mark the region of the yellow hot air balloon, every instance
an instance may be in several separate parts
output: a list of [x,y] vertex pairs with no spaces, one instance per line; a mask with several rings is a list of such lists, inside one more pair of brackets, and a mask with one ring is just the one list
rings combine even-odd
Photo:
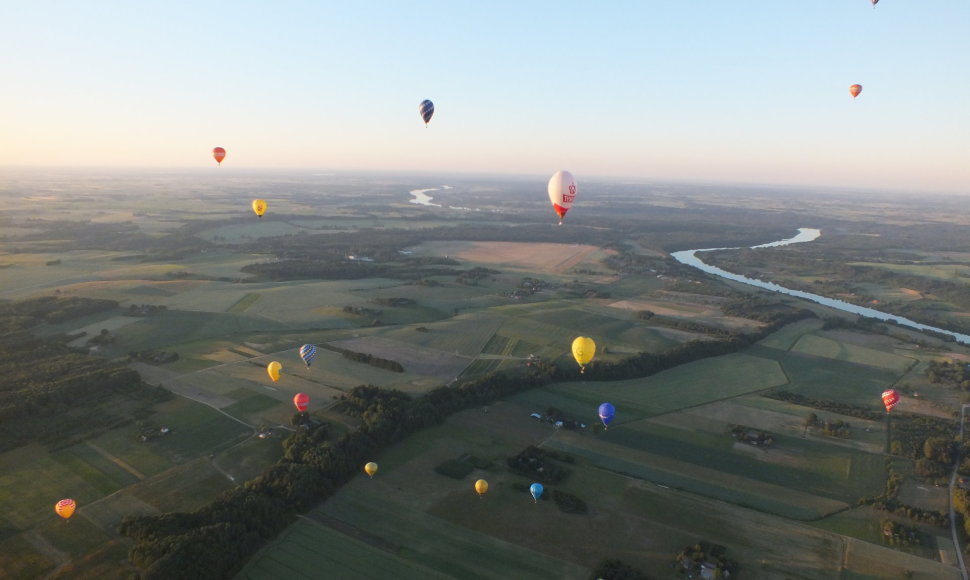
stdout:
[[282,366],[280,362],[276,361],[271,361],[267,366],[267,372],[269,376],[273,382],[278,382],[280,377],[280,373]]
[[478,493],[480,497],[484,496],[488,489],[488,485],[487,481],[483,479],[480,479],[476,481],[474,488],[477,493]]
[[590,337],[577,337],[572,344],[572,352],[576,361],[580,366],[582,374],[585,370],[585,365],[589,363],[593,358],[595,353],[595,342]]
[[364,467],[364,471],[372,478],[375,473],[377,472],[378,468],[378,464],[374,462],[368,462]]
[[267,207],[266,201],[262,199],[255,199],[252,203],[252,208],[257,217],[261,218],[265,212]]
[[76,502],[72,499],[62,499],[55,504],[55,512],[61,517],[66,520],[72,516],[76,508]]

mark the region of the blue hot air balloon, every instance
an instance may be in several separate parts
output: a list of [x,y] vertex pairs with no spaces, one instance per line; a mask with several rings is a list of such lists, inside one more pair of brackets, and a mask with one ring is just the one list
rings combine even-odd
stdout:
[[544,489],[541,483],[535,482],[530,487],[530,491],[535,503],[542,496]]
[[420,103],[419,108],[419,112],[427,127],[434,113],[434,104],[429,100],[425,99]]
[[605,428],[608,428],[609,423],[613,420],[615,413],[615,409],[613,405],[607,402],[605,402],[600,405],[598,410],[599,416],[603,423]]
[[299,352],[300,356],[303,360],[308,368],[310,367],[312,361],[316,355],[317,351],[316,346],[309,344],[305,344],[300,348]]

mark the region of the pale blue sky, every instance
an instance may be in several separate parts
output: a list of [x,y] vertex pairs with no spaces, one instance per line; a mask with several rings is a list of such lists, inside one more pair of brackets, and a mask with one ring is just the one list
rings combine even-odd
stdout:
[[[265,168],[484,172],[550,175],[562,167],[582,176],[831,185],[970,193],[970,3],[966,0],[882,0],[874,10],[868,0],[690,0],[606,2],[474,1],[373,2],[285,1],[264,2],[0,0],[0,166],[34,165],[215,167],[208,152],[217,144],[228,150],[222,171]],[[437,110],[428,130],[418,116],[418,102],[433,99]],[[847,93],[853,82],[865,86],[856,102]]]

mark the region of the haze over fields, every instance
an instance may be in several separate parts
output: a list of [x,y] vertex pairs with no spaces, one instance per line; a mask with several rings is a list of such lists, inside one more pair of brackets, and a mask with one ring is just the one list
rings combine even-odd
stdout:
[[[16,172],[0,188],[4,207],[0,245],[0,312],[4,329],[0,410],[0,571],[13,578],[316,577],[472,577],[562,578],[611,577],[637,570],[649,578],[678,578],[689,568],[744,578],[958,578],[963,527],[951,525],[948,497],[962,510],[963,442],[958,435],[967,347],[932,335],[860,320],[823,307],[706,276],[670,258],[676,249],[747,246],[791,237],[799,227],[821,228],[823,236],[807,244],[710,254],[722,267],[966,332],[970,238],[958,200],[796,189],[588,180],[561,228],[547,203],[544,179],[442,174],[244,172],[209,171]],[[594,338],[596,357],[581,375],[569,347],[577,335]],[[879,394],[892,387],[903,397],[889,422]],[[77,501],[75,516],[63,522],[51,508],[62,497]],[[606,400],[617,410],[606,430],[596,410]],[[309,367],[296,352],[305,343],[318,349]],[[256,195],[267,202],[262,219],[249,208]],[[291,399],[309,394],[308,410],[298,414]],[[270,361],[282,363],[278,382],[266,374]],[[472,489],[479,478],[490,484],[483,498]],[[528,490],[537,481],[545,490],[535,501]],[[371,479],[362,470],[372,460],[380,467]]]

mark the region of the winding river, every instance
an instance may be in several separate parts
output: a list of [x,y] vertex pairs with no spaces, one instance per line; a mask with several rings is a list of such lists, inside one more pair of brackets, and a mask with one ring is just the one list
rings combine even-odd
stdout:
[[[725,249],[740,249],[738,248],[708,248],[675,252],[670,255],[680,263],[693,267],[710,274],[734,281],[808,300],[826,306],[861,316],[898,323],[899,325],[919,330],[926,330],[950,336],[960,343],[970,344],[970,335],[963,334],[919,323],[906,318],[865,307],[855,305],[847,302],[784,287],[774,283],[746,277],[706,264],[697,257],[697,253]],[[821,230],[810,228],[799,228],[797,235],[791,238],[751,247],[758,248],[775,247],[812,241],[821,236]]]

